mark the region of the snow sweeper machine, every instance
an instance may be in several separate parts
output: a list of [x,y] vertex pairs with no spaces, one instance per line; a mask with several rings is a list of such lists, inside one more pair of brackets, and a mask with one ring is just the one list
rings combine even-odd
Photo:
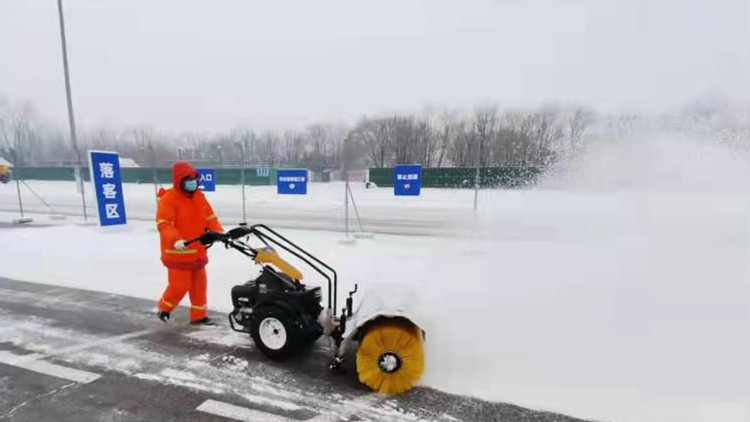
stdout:
[[[208,246],[218,241],[250,258],[262,267],[258,277],[232,288],[231,295],[233,310],[228,316],[230,327],[236,331],[249,334],[260,351],[270,358],[279,359],[308,350],[323,334],[335,340],[336,350],[329,368],[335,369],[341,366],[351,347],[357,344],[356,365],[359,380],[377,393],[396,394],[407,391],[417,383],[424,369],[423,327],[409,308],[410,296],[397,294],[390,288],[385,291],[374,289],[362,296],[356,309],[353,303],[357,285],[349,294],[339,316],[336,315],[338,291],[338,276],[336,271],[324,262],[277,232],[262,224],[248,226],[239,226],[224,234],[209,232],[195,241],[200,241]],[[326,307],[323,306],[323,292],[321,287],[303,284],[304,275],[276,251],[283,250],[319,274],[327,282]]]

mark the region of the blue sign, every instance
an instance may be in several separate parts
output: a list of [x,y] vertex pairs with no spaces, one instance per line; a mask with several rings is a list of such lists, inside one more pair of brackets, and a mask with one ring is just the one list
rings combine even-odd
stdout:
[[89,151],[89,168],[96,195],[100,226],[122,225],[127,223],[125,204],[122,186],[119,158],[118,154],[113,152]]
[[198,186],[200,190],[208,192],[214,192],[216,189],[216,174],[215,169],[199,168],[195,169],[200,173],[200,179],[198,182]]
[[394,169],[394,192],[396,196],[419,196],[421,191],[421,185],[422,165],[397,165]]
[[307,191],[308,173],[307,169],[279,169],[277,172],[277,194],[292,194],[305,195]]

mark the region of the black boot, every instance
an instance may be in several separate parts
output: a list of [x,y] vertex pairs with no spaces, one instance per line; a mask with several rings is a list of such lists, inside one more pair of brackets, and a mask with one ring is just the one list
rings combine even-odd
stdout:
[[170,314],[169,312],[161,311],[162,310],[158,311],[157,316],[161,321],[166,322],[170,319]]
[[215,321],[208,317],[204,317],[204,318],[190,322],[190,325],[202,325],[211,326],[216,325]]

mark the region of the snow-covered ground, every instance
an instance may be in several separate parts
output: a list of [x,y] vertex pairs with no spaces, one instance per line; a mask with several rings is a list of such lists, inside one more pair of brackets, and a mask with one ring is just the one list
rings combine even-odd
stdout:
[[[356,207],[361,217],[364,231],[395,234],[443,234],[447,231],[454,232],[460,228],[453,222],[460,222],[473,215],[473,190],[458,191],[445,189],[425,190],[421,198],[394,197],[393,188],[365,189],[364,184],[351,184]],[[275,186],[247,186],[246,191],[246,209],[248,222],[260,221],[277,227],[341,231],[345,230],[344,183],[314,183],[309,185],[308,195],[277,195]],[[61,215],[76,216],[83,214],[81,198],[73,182],[59,182],[28,180],[21,188],[23,206],[27,212],[56,213]],[[155,192],[153,184],[125,184],[124,188],[128,218],[153,221],[155,213]],[[241,187],[234,185],[218,185],[216,192],[206,193],[224,221],[235,224],[242,221]],[[0,211],[15,211],[19,209],[16,185],[8,184],[0,187]],[[89,215],[95,215],[96,211],[92,187],[88,182],[85,187]],[[350,228],[359,230],[354,207],[350,204]]]
[[[419,290],[418,300],[427,320],[427,367],[423,384],[448,391],[607,421],[750,421],[750,168],[746,159],[716,148],[673,145],[665,151],[657,144],[593,151],[572,173],[558,174],[535,190],[483,192],[479,217],[471,218],[471,191],[426,190],[423,198],[396,200],[389,190],[356,190],[362,214],[371,212],[372,220],[408,218],[418,211],[437,216],[428,236],[380,235],[351,244],[342,243],[342,232],[290,229],[282,231],[339,269],[342,281],[340,301],[355,282],[368,288],[396,281]],[[106,229],[37,217],[53,226],[0,230],[0,242],[4,247],[0,276],[157,299],[165,286],[165,271],[158,261],[157,233],[151,222],[134,221],[126,227]],[[299,224],[332,213],[343,200],[335,185],[313,185],[309,197],[276,197],[269,188],[254,188],[253,208],[280,210]],[[229,289],[256,271],[246,258],[217,247],[211,251],[209,303],[214,309],[229,310]],[[130,212],[151,219],[153,186],[129,186],[126,191]],[[74,204],[76,200],[73,184],[34,183],[45,195]],[[217,212],[228,221],[237,217],[240,204],[225,192],[212,197]],[[14,192],[8,184],[0,187],[0,203],[5,207]],[[450,227],[450,236],[440,236],[441,227]],[[17,214],[3,213],[0,220],[8,221]],[[458,227],[465,229],[465,236],[456,236]]]

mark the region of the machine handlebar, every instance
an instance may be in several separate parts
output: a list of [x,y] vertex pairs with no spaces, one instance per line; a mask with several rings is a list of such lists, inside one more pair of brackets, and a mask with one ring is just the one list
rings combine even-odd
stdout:
[[199,242],[205,246],[210,246],[217,241],[222,241],[220,242],[226,243],[231,240],[233,240],[228,234],[212,231],[206,231],[205,233],[198,237],[185,242],[186,246],[196,242]]
[[207,247],[220,240],[228,248],[232,248],[252,258],[256,256],[257,250],[244,242],[236,240],[252,235],[264,243],[266,247],[277,246],[304,262],[327,280],[328,284],[328,307],[335,312],[337,304],[337,273],[333,268],[277,232],[262,224],[257,224],[252,226],[240,226],[232,229],[225,233],[220,233],[212,231],[207,231],[202,235],[185,243],[188,245],[195,242],[200,242]]

